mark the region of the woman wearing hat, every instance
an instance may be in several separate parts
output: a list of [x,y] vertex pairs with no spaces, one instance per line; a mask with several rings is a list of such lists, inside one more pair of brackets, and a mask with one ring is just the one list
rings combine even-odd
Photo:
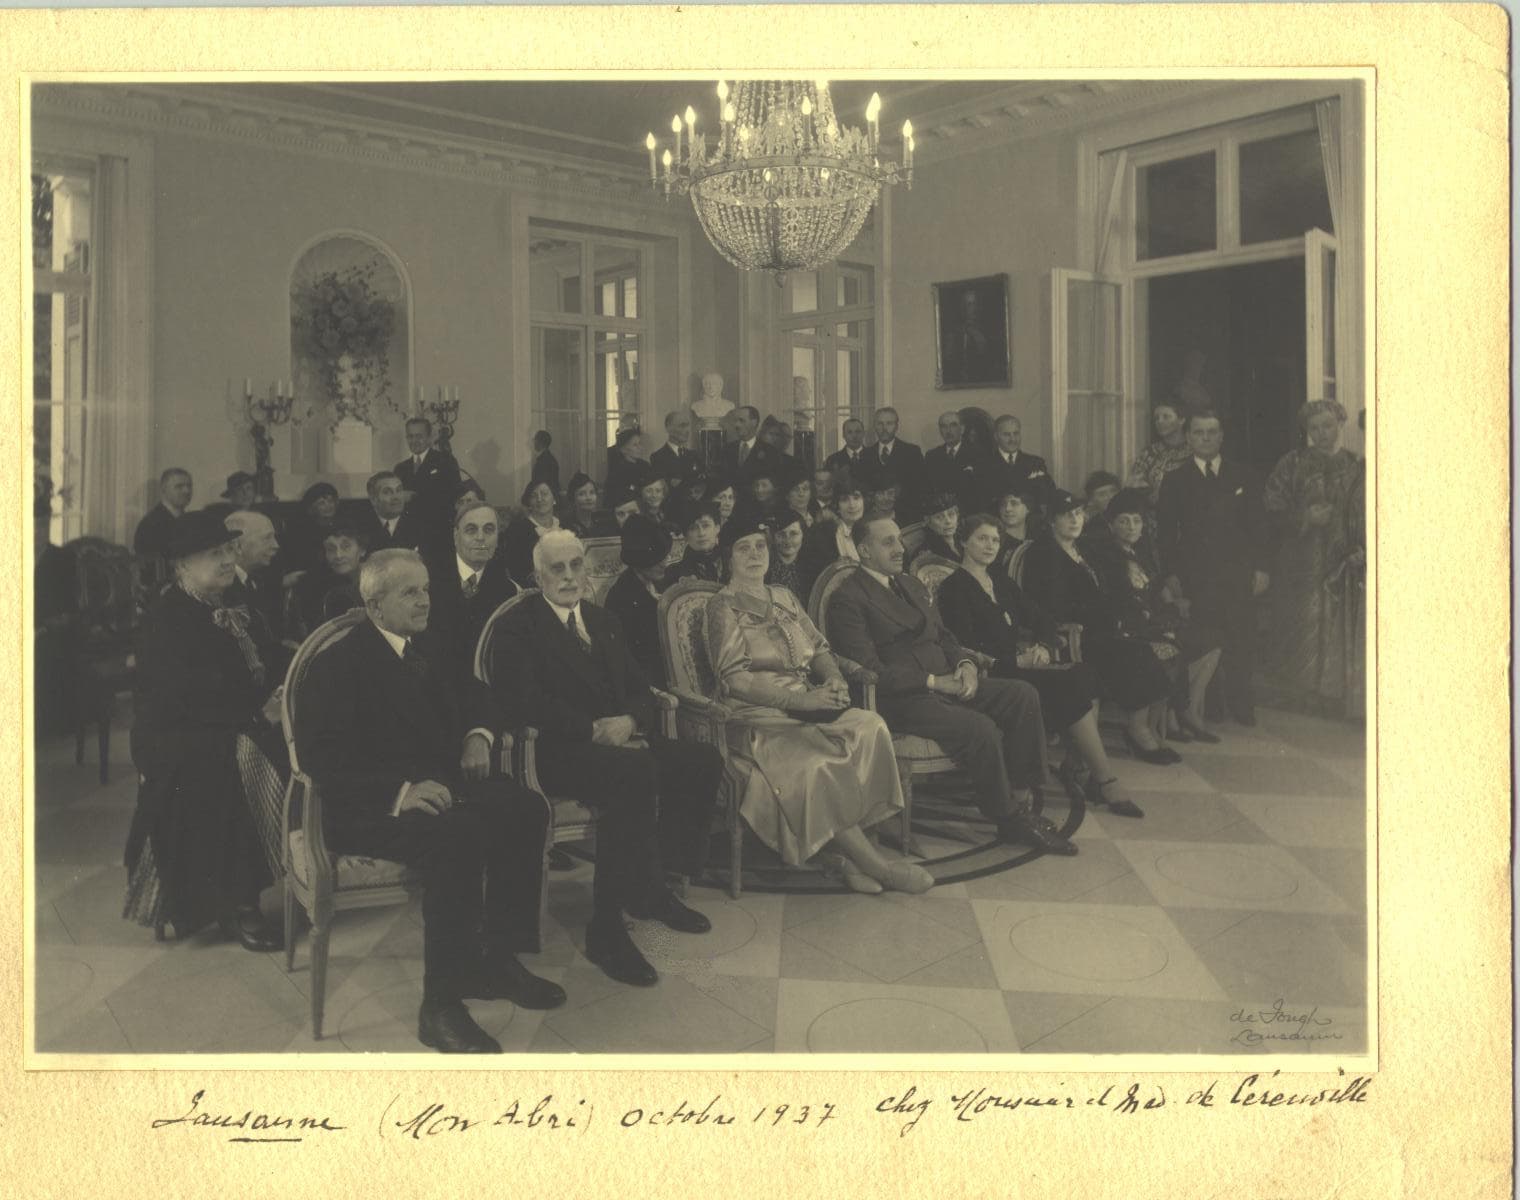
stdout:
[[542,534],[561,527],[555,512],[556,499],[553,491],[545,481],[529,482],[521,497],[521,503],[524,510],[509,522],[501,537],[502,551],[509,572],[515,582],[526,587],[533,573],[533,551],[538,539]]
[[680,532],[679,524],[672,519],[672,515],[667,509],[669,486],[666,481],[646,466],[637,479],[641,514],[658,524],[674,535]]
[[668,572],[667,581],[671,582],[690,577],[700,578],[715,583],[721,582],[721,570],[718,554],[718,512],[715,506],[697,503],[689,512],[684,533],[686,541],[683,556]]
[[131,754],[142,779],[125,855],[129,884],[124,916],[160,930],[169,923],[181,939],[214,922],[251,951],[271,951],[283,945],[279,932],[265,924],[259,894],[272,883],[281,859],[282,738],[278,728],[280,684],[286,657],[255,613],[223,604],[223,594],[236,578],[233,533],[212,513],[189,513],[177,524],[169,551],[176,583],[160,596],[144,619]]
[[840,471],[834,475],[834,500],[829,512],[833,518],[819,521],[806,533],[799,556],[799,584],[804,598],[810,597],[814,582],[827,566],[841,558],[858,561],[858,553],[850,531],[865,514],[866,504],[862,485],[848,471]]
[[764,584],[770,561],[768,531],[761,520],[740,516],[726,525],[719,544],[730,582],[707,602],[705,637],[721,700],[731,708],[729,755],[743,775],[741,813],[756,835],[791,865],[803,864],[828,845],[841,854],[844,880],[852,890],[873,895],[886,888],[919,894],[933,886],[933,876],[913,862],[886,859],[863,831],[897,814],[904,804],[888,729],[878,714],[850,707],[848,688],[827,645],[790,590]]
[[[927,499],[924,508],[924,540],[913,555],[913,561],[926,554],[934,555],[952,562],[959,562],[963,554],[958,535],[960,523],[959,501],[954,494],[946,492],[933,495]],[[911,560],[907,565],[910,571],[913,565]]]
[[301,498],[301,515],[295,522],[289,542],[289,553],[292,569],[311,570],[320,567],[323,561],[323,541],[336,519],[339,499],[337,490],[331,483],[320,481],[306,488]]
[[1039,505],[1038,497],[1030,490],[1013,490],[998,497],[996,511],[1000,545],[999,553],[993,567],[994,571],[1007,574],[1009,561],[1017,548],[1034,535]]
[[1103,519],[1081,540],[1106,589],[1118,604],[1120,628],[1131,635],[1150,641],[1174,679],[1173,713],[1180,730],[1177,739],[1217,743],[1220,739],[1204,726],[1204,699],[1220,660],[1222,643],[1220,633],[1187,619],[1167,590],[1154,546],[1145,528],[1149,506],[1145,490],[1134,488],[1121,490],[1107,506]]
[[803,589],[800,562],[800,553],[805,537],[803,516],[793,508],[789,506],[780,510],[767,523],[771,541],[771,557],[769,570],[764,579],[768,585],[787,588],[805,609],[807,596]]
[[363,538],[353,522],[338,518],[323,538],[324,561],[321,566],[305,572],[295,586],[294,593],[297,615],[300,625],[297,632],[303,639],[326,621],[362,603],[358,588],[359,570],[367,554]]
[[718,523],[720,531],[732,516],[738,502],[738,492],[734,483],[723,475],[715,474],[708,479],[706,500],[717,508]]
[[1102,693],[1126,712],[1126,739],[1138,759],[1161,766],[1181,761],[1175,752],[1163,746],[1156,730],[1164,731],[1167,702],[1173,686],[1148,642],[1126,633],[1120,625],[1118,604],[1105,589],[1094,566],[1084,557],[1078,543],[1084,524],[1083,501],[1062,490],[1052,496],[1049,514],[1050,528],[1031,543],[1023,569],[1023,591],[1058,622],[1082,625],[1082,657],[1096,669]]
[[658,631],[658,597],[668,581],[665,564],[672,545],[672,537],[663,527],[639,514],[632,514],[622,526],[620,557],[626,568],[612,584],[605,598],[605,608],[617,617],[623,628],[632,655],[654,686],[665,687],[666,673]]
[[995,570],[1001,548],[998,524],[989,514],[973,514],[963,523],[964,551],[960,568],[944,580],[935,599],[944,623],[961,643],[995,658],[995,676],[1025,680],[1037,689],[1047,728],[1058,730],[1069,743],[1068,756],[1058,773],[1069,788],[1077,786],[1072,750],[1091,768],[1084,791],[1089,804],[1108,806],[1116,814],[1139,817],[1143,815],[1116,780],[1097,728],[1095,700],[1100,686],[1092,668],[1084,663],[1049,670],[1063,644],[1054,620],[1029,599],[1006,573]]
[[804,473],[797,472],[788,480],[784,497],[785,506],[796,512],[801,519],[804,529],[810,528],[820,514],[820,506],[814,498],[814,487],[812,479]]
[[597,537],[616,536],[618,528],[610,513],[602,508],[600,490],[594,480],[584,472],[578,472],[570,479],[566,494],[566,504],[561,520],[561,525],[583,539]]

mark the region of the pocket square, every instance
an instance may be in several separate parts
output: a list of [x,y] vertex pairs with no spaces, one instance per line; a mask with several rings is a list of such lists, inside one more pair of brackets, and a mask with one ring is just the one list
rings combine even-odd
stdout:
[[1244,492],[1243,486],[1236,489],[1235,494],[1237,496],[1242,496]]
[[1040,470],[1037,470],[1030,472],[1028,478],[1032,479],[1045,477],[1046,473]]

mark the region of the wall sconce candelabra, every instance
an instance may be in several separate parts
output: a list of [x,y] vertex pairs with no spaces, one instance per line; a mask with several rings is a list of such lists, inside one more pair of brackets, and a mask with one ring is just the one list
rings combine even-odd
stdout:
[[255,394],[251,378],[245,377],[242,383],[242,415],[253,443],[255,455],[255,487],[258,500],[270,501],[275,499],[274,474],[270,459],[273,442],[271,430],[286,425],[292,420],[294,403],[293,387],[290,380],[277,380],[270,383],[263,394]]
[[451,442],[460,407],[460,390],[458,386],[437,385],[435,398],[428,399],[426,389],[419,385],[415,390],[415,410],[418,415],[426,418],[432,423],[436,436],[436,444],[443,453],[451,453]]

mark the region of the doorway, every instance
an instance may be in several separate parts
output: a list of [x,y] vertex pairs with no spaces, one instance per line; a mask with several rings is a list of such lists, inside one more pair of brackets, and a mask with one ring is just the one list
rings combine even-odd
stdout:
[[1306,398],[1304,258],[1295,257],[1144,279],[1148,333],[1149,394],[1155,402],[1179,397],[1186,408],[1213,407],[1225,422],[1225,455],[1266,472],[1297,442],[1295,415]]

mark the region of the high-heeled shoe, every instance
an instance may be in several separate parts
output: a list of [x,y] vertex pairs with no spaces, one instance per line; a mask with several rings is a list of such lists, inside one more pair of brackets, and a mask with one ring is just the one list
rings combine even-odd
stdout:
[[860,870],[850,859],[841,857],[839,865],[842,879],[851,890],[861,894],[872,895],[880,894],[884,889],[880,882]]
[[1087,804],[1097,807],[1105,807],[1111,812],[1117,815],[1138,818],[1143,817],[1145,813],[1124,792],[1116,777],[1100,781],[1095,775],[1089,778],[1086,793]]
[[891,890],[914,894],[921,894],[931,889],[935,881],[930,873],[918,865],[899,859],[889,864],[884,876],[880,883]]
[[1222,741],[1219,736],[1187,718],[1179,718],[1179,724],[1192,740],[1204,744],[1218,744]]
[[1148,749],[1142,748],[1129,731],[1124,730],[1124,739],[1132,754],[1141,761],[1154,765],[1172,765],[1182,761],[1180,756],[1176,752],[1163,747]]
[[[1085,783],[1083,777],[1083,769],[1078,763],[1074,754],[1068,752],[1055,772],[1057,780],[1073,800],[1085,794]],[[1089,779],[1091,775],[1090,769],[1088,773]]]

